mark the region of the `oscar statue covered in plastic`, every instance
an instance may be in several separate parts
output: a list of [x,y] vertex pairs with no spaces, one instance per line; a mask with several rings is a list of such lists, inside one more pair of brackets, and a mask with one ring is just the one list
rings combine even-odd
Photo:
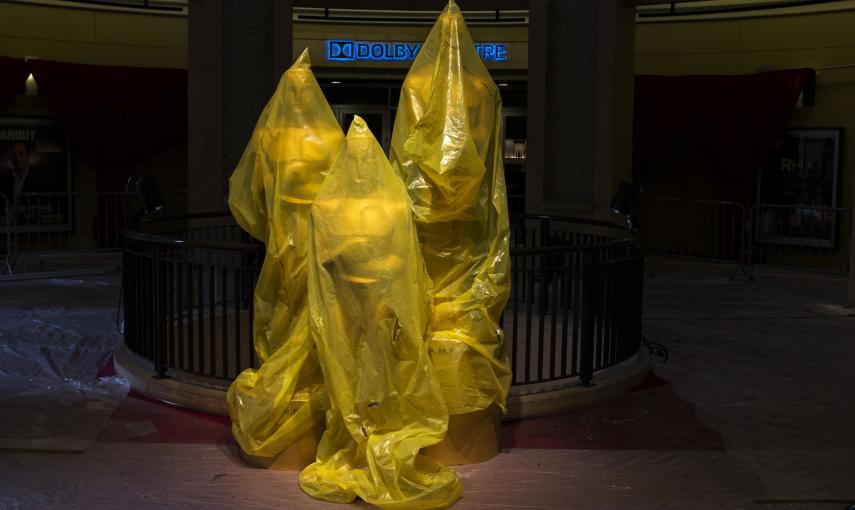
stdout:
[[326,430],[319,446],[316,463],[306,468],[300,476],[301,487],[312,496],[335,502],[351,502],[356,496],[381,508],[427,509],[447,507],[460,496],[461,488],[455,474],[419,452],[423,448],[441,441],[446,432],[448,413],[430,362],[425,335],[430,314],[426,275],[404,186],[364,121],[358,115],[352,122],[344,144],[312,208],[309,256],[309,281],[310,325],[329,393]]
[[359,498],[382,509],[446,509],[462,495],[457,475],[442,463],[480,462],[498,454],[500,411],[505,410],[511,370],[498,321],[508,298],[510,286],[509,228],[500,136],[501,98],[471,39],[458,6],[451,1],[437,20],[403,83],[388,159],[363,119],[356,115],[345,138],[311,71],[307,52],[287,71],[260,118],[245,153],[231,179],[229,205],[240,226],[266,244],[266,257],[255,291],[254,346],[261,368],[245,370],[230,387],[227,400],[235,437],[247,462],[267,467],[302,469],[299,479],[303,491],[316,498],[343,503]]
[[[498,320],[508,300],[510,289],[509,225],[500,136],[501,100],[498,89],[478,54],[457,5],[452,0],[442,13],[423,45],[403,84],[391,143],[390,160],[403,179],[408,192],[428,273],[433,282],[432,294],[435,306],[429,333],[431,357],[450,413],[464,419],[464,415],[492,414],[497,426],[497,407],[504,409],[511,380],[511,368],[504,346],[504,333],[498,325]],[[452,458],[467,458],[463,443],[458,451],[445,456]]]
[[266,466],[287,450],[289,454],[282,461],[293,469],[311,463],[318,438],[323,429],[325,398],[322,375],[308,329],[307,274],[308,233],[310,208],[343,141],[343,133],[310,68],[307,49],[283,75],[275,92],[262,113],[243,156],[230,180],[229,206],[240,226],[266,244],[266,255],[256,287],[253,331],[255,352],[261,364],[259,370],[245,369],[230,387],[227,395],[233,433],[246,459]]

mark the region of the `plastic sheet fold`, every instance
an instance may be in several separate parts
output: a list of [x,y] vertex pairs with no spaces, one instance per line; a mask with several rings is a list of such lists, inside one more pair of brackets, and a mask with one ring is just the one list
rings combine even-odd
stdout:
[[423,45],[403,84],[392,137],[390,159],[403,180],[408,193],[426,266],[433,283],[434,312],[430,328],[430,353],[450,414],[460,414],[482,410],[494,403],[504,408],[511,379],[511,368],[504,347],[504,334],[497,324],[510,292],[509,226],[500,137],[501,99],[498,90],[478,54],[457,5],[452,1],[442,13]]
[[306,270],[308,231],[310,208],[331,164],[343,141],[343,133],[311,70],[307,49],[283,75],[275,92],[262,113],[242,158],[230,179],[229,207],[240,226],[266,244],[266,255],[255,291],[253,332],[255,352],[261,363],[259,370],[245,369],[230,387],[227,396],[234,437],[247,454],[272,458],[323,422],[323,379],[308,329]]
[[449,416],[430,362],[425,335],[430,313],[427,279],[405,189],[362,118],[354,117],[345,142],[312,208],[308,277],[310,325],[329,394],[326,429],[320,443],[316,461],[300,474],[302,490],[315,497],[336,502],[348,502],[358,497],[381,508],[400,509],[446,508],[459,497],[462,489],[454,473],[419,453],[421,448],[440,442],[446,433]]
[[[110,353],[123,341],[115,328],[115,306],[119,285],[115,275],[82,279],[46,279],[0,282],[0,451],[15,450],[81,452],[90,448],[111,415],[124,399],[129,389],[128,381],[118,376],[97,376],[98,371],[108,362]],[[5,508],[1,499],[0,508]]]

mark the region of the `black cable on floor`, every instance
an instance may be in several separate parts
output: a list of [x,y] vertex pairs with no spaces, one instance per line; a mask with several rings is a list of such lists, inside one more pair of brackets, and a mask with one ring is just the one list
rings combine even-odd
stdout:
[[667,363],[669,356],[669,351],[664,345],[657,342],[650,341],[642,332],[642,341],[647,347],[651,355],[662,359],[662,363]]

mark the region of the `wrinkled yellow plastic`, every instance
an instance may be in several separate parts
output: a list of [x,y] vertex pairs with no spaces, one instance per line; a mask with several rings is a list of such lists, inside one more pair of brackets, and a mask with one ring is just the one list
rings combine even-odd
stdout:
[[510,292],[509,225],[500,136],[501,101],[498,89],[478,55],[458,7],[451,1],[442,13],[423,45],[403,84],[391,143],[390,160],[403,179],[408,192],[427,269],[433,281],[434,312],[430,328],[430,353],[450,414],[460,414],[482,410],[495,403],[504,409],[511,378],[511,368],[504,347],[504,334],[497,324]]
[[240,226],[266,244],[266,257],[255,289],[254,348],[262,366],[257,370],[248,369],[241,373],[229,388],[227,399],[234,437],[245,452],[255,456],[274,457],[314,428],[323,426],[325,399],[322,374],[308,329],[307,286],[307,251],[310,208],[331,165],[343,142],[343,133],[311,70],[307,49],[283,75],[275,92],[262,113],[242,158],[230,179],[229,207]]
[[304,491],[314,497],[335,502],[350,502],[357,496],[380,508],[413,510],[448,507],[459,497],[462,489],[454,473],[419,453],[421,448],[441,442],[447,430],[448,414],[430,362],[425,333],[430,314],[426,277],[405,188],[362,118],[353,119],[344,144],[312,208],[309,255],[309,297],[310,325],[330,399],[325,431],[318,448],[317,461],[302,472],[299,480]]

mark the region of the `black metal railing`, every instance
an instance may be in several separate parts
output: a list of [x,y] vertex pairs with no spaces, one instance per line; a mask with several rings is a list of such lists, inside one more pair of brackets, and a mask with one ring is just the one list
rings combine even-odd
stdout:
[[126,344],[133,352],[153,362],[157,375],[163,377],[170,368],[214,378],[231,379],[244,369],[257,364],[252,346],[253,291],[264,254],[263,245],[253,240],[235,224],[222,224],[226,213],[208,213],[159,219],[146,225],[145,232],[127,230],[123,266],[124,331]]
[[68,4],[79,4],[103,7],[112,7],[126,9],[136,9],[152,11],[157,11],[181,13],[186,13],[188,5],[188,1],[166,0],[71,0],[63,0]]
[[[520,385],[575,378],[582,384],[591,384],[597,371],[617,365],[633,356],[641,346],[643,255],[640,239],[629,234],[624,227],[605,222],[549,216],[526,216],[513,219],[511,232],[512,292],[501,321],[514,374],[513,385]],[[176,371],[229,381],[245,368],[258,366],[252,345],[253,291],[264,254],[264,246],[248,237],[225,212],[159,219],[136,231],[127,231],[124,255],[124,335],[128,349],[151,362],[156,376],[165,377]]]
[[526,384],[578,377],[583,384],[590,384],[596,371],[616,365],[634,355],[641,345],[643,257],[640,239],[629,235],[624,227],[605,222],[562,217],[530,215],[514,219],[511,233],[512,281],[511,296],[501,321],[514,373],[513,384]]

